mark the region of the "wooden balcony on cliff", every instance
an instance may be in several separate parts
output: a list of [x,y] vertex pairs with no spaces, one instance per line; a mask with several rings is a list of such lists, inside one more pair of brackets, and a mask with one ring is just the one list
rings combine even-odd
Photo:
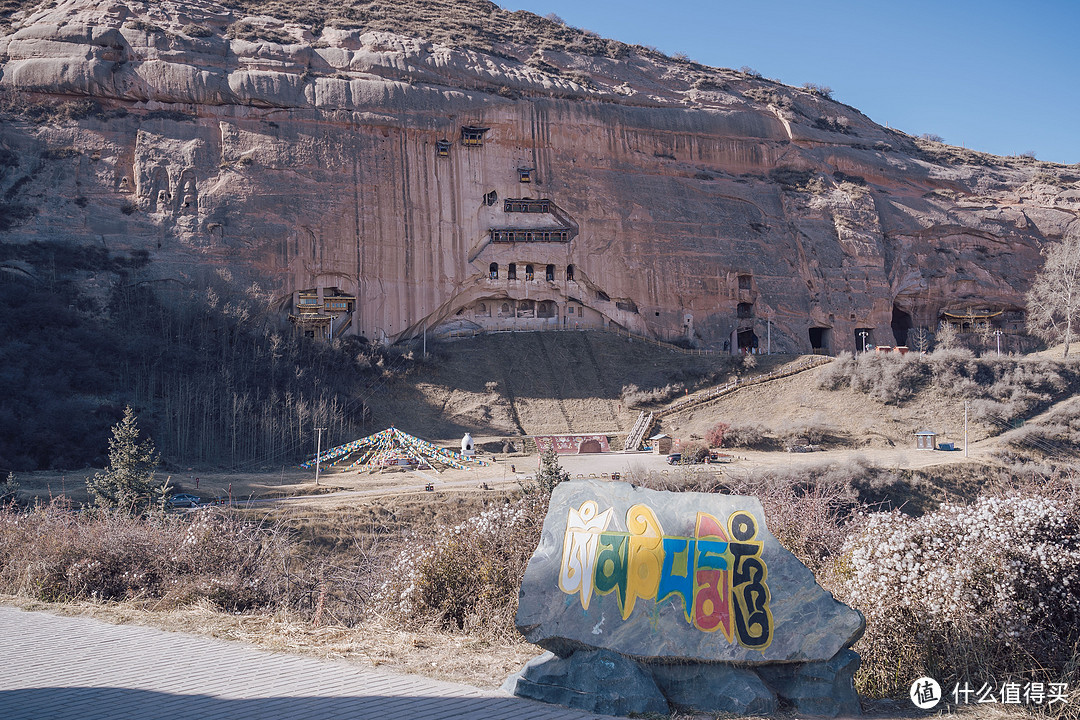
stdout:
[[461,141],[463,146],[470,147],[481,147],[483,144],[484,135],[490,128],[474,126],[462,126],[461,131]]
[[1000,324],[1004,311],[994,311],[987,309],[975,309],[969,308],[965,311],[943,311],[941,317],[943,322],[951,326],[958,332],[977,332],[996,327]]
[[324,312],[336,315],[352,312],[355,308],[356,302],[355,296],[337,292],[335,287],[328,290],[335,290],[333,294],[324,293],[323,300],[323,308]]

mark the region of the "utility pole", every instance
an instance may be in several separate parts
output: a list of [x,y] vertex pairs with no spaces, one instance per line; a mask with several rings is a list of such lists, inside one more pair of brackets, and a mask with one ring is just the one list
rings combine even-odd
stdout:
[[319,475],[321,463],[321,433],[327,428],[323,427],[315,428],[318,434],[317,445],[316,462],[315,485],[319,486]]
[[965,399],[965,407],[964,430],[964,451],[965,457],[969,457],[968,440],[968,423],[969,401]]
[[996,329],[995,331],[997,346],[997,356],[1000,357],[1001,353],[1001,347],[1000,349],[1001,341],[1001,336],[1004,332],[1000,329]]
[[861,337],[862,341],[862,352],[867,352],[867,345],[868,331],[864,330],[859,332],[859,336]]
[[427,322],[426,318],[424,323],[423,340],[423,359],[427,359],[426,346]]

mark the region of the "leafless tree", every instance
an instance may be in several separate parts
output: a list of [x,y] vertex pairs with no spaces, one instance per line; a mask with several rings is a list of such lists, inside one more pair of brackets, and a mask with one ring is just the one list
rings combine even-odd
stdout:
[[1051,342],[1060,340],[1064,345],[1064,356],[1068,355],[1074,326],[1080,322],[1080,231],[1073,230],[1061,241],[1044,250],[1045,260],[1043,268],[1037,275],[1027,296],[1027,324],[1030,332]]

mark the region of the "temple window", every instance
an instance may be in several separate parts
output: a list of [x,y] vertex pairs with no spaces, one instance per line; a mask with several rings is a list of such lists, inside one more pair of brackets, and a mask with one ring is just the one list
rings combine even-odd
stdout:
[[451,142],[447,140],[438,140],[436,143],[436,157],[449,157],[450,153]]
[[489,265],[489,275],[490,279],[498,279],[498,264],[494,262]]
[[517,171],[520,183],[531,183],[532,179],[532,173],[533,169],[528,167],[519,167]]
[[508,266],[508,271],[507,276],[509,280],[517,280],[516,269],[516,264],[511,262]]
[[525,272],[525,279],[528,281],[532,281],[534,278],[534,269],[533,265],[529,264],[530,265],[526,265]]
[[545,271],[545,280],[550,281],[554,281],[555,277],[555,266],[552,264],[547,264]]

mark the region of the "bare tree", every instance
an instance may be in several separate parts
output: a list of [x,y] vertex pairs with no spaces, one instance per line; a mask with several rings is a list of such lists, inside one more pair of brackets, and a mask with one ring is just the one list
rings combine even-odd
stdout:
[[1080,323],[1080,231],[1072,231],[1060,242],[1044,250],[1045,260],[1044,267],[1037,275],[1027,296],[1027,324],[1030,332],[1051,342],[1060,340],[1064,345],[1064,356],[1068,355],[1074,326]]

